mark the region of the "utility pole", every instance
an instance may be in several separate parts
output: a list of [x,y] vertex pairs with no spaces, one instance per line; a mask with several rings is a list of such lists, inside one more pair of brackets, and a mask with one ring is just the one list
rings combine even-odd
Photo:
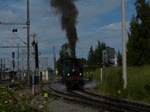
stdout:
[[3,67],[5,70],[5,57],[4,59],[4,63]]
[[27,71],[28,83],[29,86],[30,82],[30,16],[29,11],[30,13],[29,8],[29,0],[27,0]]
[[122,0],[122,49],[123,61],[122,59],[123,67],[123,82],[124,80],[123,88],[126,89],[127,87],[127,70],[126,67],[127,69],[126,56],[126,21],[125,16],[126,18],[125,11],[125,1],[127,0]]
[[14,71],[15,65],[15,52],[12,52],[12,61],[13,73],[13,81],[15,79],[15,75]]
[[[56,75],[56,55],[55,50],[55,46],[53,46],[53,53],[54,65],[54,76]],[[53,78],[54,78],[54,77],[53,77]]]
[[18,73],[19,71],[19,44],[17,44],[18,46]]
[[2,57],[1,60],[1,74],[0,78],[2,78]]

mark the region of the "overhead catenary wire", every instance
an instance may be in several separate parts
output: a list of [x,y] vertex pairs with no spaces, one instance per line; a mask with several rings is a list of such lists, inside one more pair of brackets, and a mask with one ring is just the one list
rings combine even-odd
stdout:
[[26,45],[28,44],[15,33],[13,32],[9,29],[9,31],[11,31],[13,35],[14,35],[21,41]]
[[[3,3],[6,3],[1,7],[0,8],[2,10],[6,10],[10,12],[11,10],[11,14],[14,14],[12,15],[18,19],[23,20],[21,21],[26,21],[26,17],[24,15],[20,15],[23,13],[20,13],[20,14],[16,12],[17,11],[12,8],[12,7],[16,6],[14,4],[19,4],[17,3],[21,1],[19,0],[15,0],[11,1],[14,2],[11,4],[7,2],[11,2],[8,0],[7,0]],[[5,18],[6,21],[7,16],[6,14],[6,17],[2,17]],[[19,11],[19,10],[18,9],[18,11]]]

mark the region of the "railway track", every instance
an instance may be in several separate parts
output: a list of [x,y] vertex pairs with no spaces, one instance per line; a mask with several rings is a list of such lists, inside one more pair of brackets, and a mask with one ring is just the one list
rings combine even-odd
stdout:
[[[92,102],[88,100],[82,99],[84,98],[81,99],[80,97],[73,94],[71,94],[71,93],[66,91],[66,92],[59,91],[54,89],[55,88],[50,87],[48,90],[48,87],[45,87],[49,85],[48,84],[44,85],[41,87],[42,92],[46,92],[50,94],[49,95],[56,97],[58,97],[67,101],[72,102],[77,104],[81,104],[86,106],[93,107],[95,110],[95,108],[101,110],[102,110],[102,106],[101,108],[99,104],[95,104],[95,102]],[[115,112],[117,112],[116,110]]]
[[137,102],[123,99],[114,97],[107,96],[95,94],[87,91],[81,90],[83,91],[74,91],[73,94],[76,94],[78,96],[82,96],[86,98],[86,97],[97,100],[97,101],[101,100],[100,101],[106,102],[111,105],[113,106],[117,106],[116,109],[117,107],[119,111],[119,109],[125,111],[141,112],[150,112],[150,105]]
[[146,104],[133,101],[119,98],[107,96],[102,95],[98,95],[87,91],[80,91],[80,92],[85,94],[88,95],[95,97],[99,99],[103,99],[104,101],[104,99],[111,102],[115,103],[119,105],[122,105],[128,109],[134,109],[132,110],[136,109],[137,111],[144,112],[150,112],[150,105]]
[[[89,106],[95,108],[103,110],[106,110],[111,112],[115,111],[113,112],[150,112],[150,105],[140,103],[123,99],[112,97],[105,96],[101,95],[99,95],[86,91],[68,91],[64,92],[53,89],[55,88],[50,87],[50,88],[45,85],[44,85],[42,86],[42,90],[43,92],[47,92],[51,95],[62,98],[68,101],[74,102],[75,103],[79,103],[83,105]],[[45,89],[43,89],[44,87],[45,86]],[[47,86],[49,85],[48,83]]]

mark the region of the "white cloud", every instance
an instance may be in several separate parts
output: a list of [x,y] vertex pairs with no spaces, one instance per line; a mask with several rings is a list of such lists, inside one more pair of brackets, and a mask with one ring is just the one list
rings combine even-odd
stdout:
[[120,30],[121,28],[121,23],[111,23],[113,24],[106,25],[102,27],[102,29],[111,30]]

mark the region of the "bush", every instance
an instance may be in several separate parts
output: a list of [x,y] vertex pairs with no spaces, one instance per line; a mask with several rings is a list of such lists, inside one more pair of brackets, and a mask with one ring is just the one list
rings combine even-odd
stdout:
[[[37,102],[32,102],[32,98],[29,96],[25,96],[20,93],[20,94],[15,95],[15,91],[12,89],[8,88],[8,85],[7,84],[1,85],[0,86],[0,112],[41,112],[42,109],[43,112],[46,111],[47,107],[47,103],[45,102],[41,102],[35,103]],[[37,108],[34,108],[35,107]]]

